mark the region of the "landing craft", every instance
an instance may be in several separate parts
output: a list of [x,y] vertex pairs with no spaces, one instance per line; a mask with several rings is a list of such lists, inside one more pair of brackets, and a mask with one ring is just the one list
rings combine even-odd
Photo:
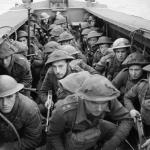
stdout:
[[[17,40],[17,31],[21,29],[25,24],[30,24],[30,20],[27,18],[30,18],[30,15],[39,16],[43,12],[45,12],[51,16],[55,16],[55,14],[60,12],[61,13],[65,16],[68,23],[74,30],[80,30],[80,26],[85,23],[83,19],[86,13],[88,13],[93,15],[96,19],[96,27],[101,31],[107,36],[111,37],[113,41],[114,40],[120,37],[123,37],[129,39],[131,43],[132,49],[136,48],[145,55],[145,56],[150,57],[150,21],[143,18],[138,17],[120,12],[115,11],[108,8],[104,5],[100,4],[93,0],[80,1],[74,0],[46,0],[41,2],[35,3],[26,3],[26,0],[22,1],[26,4],[18,6],[1,15],[0,16],[0,42],[7,38],[15,40]],[[32,2],[32,0],[27,0],[28,2]],[[43,150],[46,148],[41,148],[38,150],[43,149]]]
[[[95,16],[98,23],[98,27],[102,29],[105,33],[108,36],[113,38],[111,39],[117,39],[115,38],[123,37],[127,38],[131,41],[132,45],[138,45],[140,51],[141,50],[145,50],[142,52],[148,53],[149,55],[150,41],[149,43],[150,37],[150,26],[149,28],[150,21],[140,17],[135,16],[112,10],[106,7],[106,5],[101,4],[93,0],[80,1],[76,0],[46,0],[44,1],[31,4],[31,9],[32,13],[39,15],[43,11],[51,15],[58,11],[62,12],[67,18],[69,24],[70,24],[74,27],[76,27],[81,23],[83,22],[83,18],[86,12],[93,14]],[[7,12],[1,15],[0,16],[0,28],[1,26],[0,33],[0,40],[2,40],[2,37],[7,34],[8,36],[13,35],[14,37],[14,33],[25,24],[27,24],[28,16],[27,10],[27,6],[23,5],[20,5],[15,8],[13,8]]]

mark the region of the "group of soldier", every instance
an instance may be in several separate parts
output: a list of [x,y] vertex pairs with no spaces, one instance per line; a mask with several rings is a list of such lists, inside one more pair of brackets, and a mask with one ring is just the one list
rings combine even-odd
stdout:
[[[64,150],[95,150],[100,149],[105,150],[128,149],[127,145],[125,141],[130,135],[131,130],[137,130],[136,123],[136,118],[140,116],[142,119],[146,137],[150,136],[150,63],[145,55],[135,49],[133,50],[128,39],[124,38],[119,38],[113,41],[110,37],[106,36],[102,29],[98,28],[97,21],[95,17],[90,14],[85,17],[83,22],[79,26],[78,30],[73,28],[59,11],[52,17],[45,12],[41,12],[39,19],[35,16],[31,16],[30,29],[30,37],[28,35],[28,27],[26,24],[18,30],[17,37],[17,42],[6,38],[0,45],[0,149],[23,150],[34,150],[45,143],[47,149]],[[141,146],[150,150],[150,141],[148,140]],[[27,42],[29,37],[30,43]]]

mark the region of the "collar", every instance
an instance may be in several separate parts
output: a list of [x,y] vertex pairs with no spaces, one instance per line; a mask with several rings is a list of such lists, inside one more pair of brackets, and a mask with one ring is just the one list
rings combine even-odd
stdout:
[[87,116],[84,103],[82,99],[80,97],[79,99],[79,104],[77,110],[76,119],[75,123],[78,124],[84,121],[88,122],[90,125],[91,123],[87,118]]

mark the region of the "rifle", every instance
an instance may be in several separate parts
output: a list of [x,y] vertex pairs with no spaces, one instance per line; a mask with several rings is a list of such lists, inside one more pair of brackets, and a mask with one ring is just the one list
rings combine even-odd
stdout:
[[140,147],[145,143],[146,139],[146,138],[144,134],[143,125],[141,115],[137,115],[139,116],[136,116],[136,124],[138,132],[139,142],[138,146],[138,150],[145,150],[145,147],[144,149]]
[[48,131],[49,119],[51,111],[52,101],[52,96],[49,90],[48,92],[47,101],[49,101],[50,102],[47,109],[48,109],[47,111],[46,124],[45,131],[47,134]]

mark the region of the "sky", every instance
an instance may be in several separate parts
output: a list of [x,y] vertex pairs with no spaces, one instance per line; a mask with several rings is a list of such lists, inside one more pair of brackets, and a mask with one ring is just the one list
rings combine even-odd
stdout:
[[[104,4],[106,4],[108,8],[119,11],[132,15],[138,16],[146,19],[150,20],[150,0],[96,0],[96,2]],[[0,0],[0,14],[15,6],[15,3],[20,3],[18,4],[22,3],[22,0]],[[43,1],[41,0],[34,0],[34,2]],[[84,1],[82,0],[77,0],[80,1]]]

